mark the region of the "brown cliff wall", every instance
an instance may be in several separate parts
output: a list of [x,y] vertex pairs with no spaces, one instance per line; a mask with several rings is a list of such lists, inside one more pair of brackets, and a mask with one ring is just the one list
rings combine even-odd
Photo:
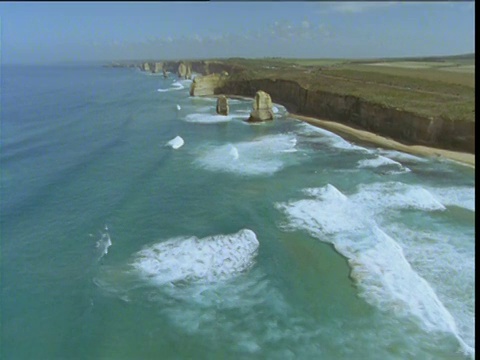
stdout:
[[215,87],[213,94],[227,94],[253,97],[258,90],[262,90],[270,94],[273,101],[282,104],[291,112],[333,121],[372,132],[408,144],[415,144],[471,153],[475,153],[475,123],[467,121],[452,121],[448,119],[436,118],[429,119],[420,115],[370,102],[357,97],[320,91],[307,90],[294,81],[265,79],[227,81],[224,86]]

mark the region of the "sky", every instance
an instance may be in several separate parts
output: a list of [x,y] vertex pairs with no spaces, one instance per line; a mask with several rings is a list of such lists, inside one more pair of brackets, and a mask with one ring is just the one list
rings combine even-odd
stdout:
[[16,63],[53,63],[58,62],[157,59],[162,60],[237,57],[347,58],[366,58],[463,54],[474,52],[474,35],[475,31],[474,2],[338,2],[293,2],[281,1],[259,2],[210,1],[204,2],[0,2],[0,59],[3,64]]

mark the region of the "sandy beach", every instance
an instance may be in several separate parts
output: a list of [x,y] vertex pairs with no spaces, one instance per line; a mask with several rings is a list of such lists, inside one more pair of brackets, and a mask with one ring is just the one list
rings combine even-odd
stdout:
[[[387,148],[396,150],[411,154],[432,157],[441,157],[475,168],[475,154],[452,151],[419,145],[406,145],[391,139],[363,130],[353,128],[343,124],[331,121],[324,120],[293,113],[289,113],[290,117],[297,119],[333,132],[350,140],[357,140],[364,143],[372,144]],[[228,98],[246,100],[244,99],[252,100],[252,97],[233,95],[227,95]],[[207,96],[216,98],[220,95]]]
[[417,145],[406,145],[398,142],[370,132],[353,128],[339,123],[333,122],[291,113],[290,116],[309,123],[310,124],[320,127],[351,139],[357,139],[363,142],[374,144],[379,146],[417,155],[446,158],[475,168],[475,155],[473,154],[452,151]]

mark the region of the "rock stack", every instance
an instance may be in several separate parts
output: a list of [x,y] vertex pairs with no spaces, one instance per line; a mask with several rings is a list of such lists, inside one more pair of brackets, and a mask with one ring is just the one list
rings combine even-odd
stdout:
[[191,79],[192,77],[192,72],[191,65],[187,65],[186,70],[185,78],[187,79]]
[[163,63],[161,62],[155,62],[153,65],[152,73],[159,73],[163,68]]
[[217,114],[222,115],[228,115],[229,111],[228,99],[223,95],[222,95],[218,97],[217,101],[216,110]]
[[247,121],[252,122],[257,122],[273,120],[274,117],[272,109],[272,103],[271,98],[269,94],[261,90],[256,92],[255,99],[253,105],[253,110],[250,115]]
[[178,69],[178,75],[179,77],[184,79],[186,77],[187,69],[186,65],[183,62],[179,64]]

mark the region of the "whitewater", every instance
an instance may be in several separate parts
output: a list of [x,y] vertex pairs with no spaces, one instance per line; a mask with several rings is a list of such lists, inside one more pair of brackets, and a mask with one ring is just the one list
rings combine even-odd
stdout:
[[274,104],[275,120],[253,125],[246,123],[253,101],[231,98],[229,116],[215,114],[216,99],[189,96],[190,80],[151,75],[134,69],[71,65],[55,67],[6,66],[2,71],[1,196],[2,259],[1,264],[2,358],[223,359],[227,358],[272,359],[470,359],[475,357],[475,222],[475,169],[443,159],[415,156],[354,141],[299,121],[280,104]]

